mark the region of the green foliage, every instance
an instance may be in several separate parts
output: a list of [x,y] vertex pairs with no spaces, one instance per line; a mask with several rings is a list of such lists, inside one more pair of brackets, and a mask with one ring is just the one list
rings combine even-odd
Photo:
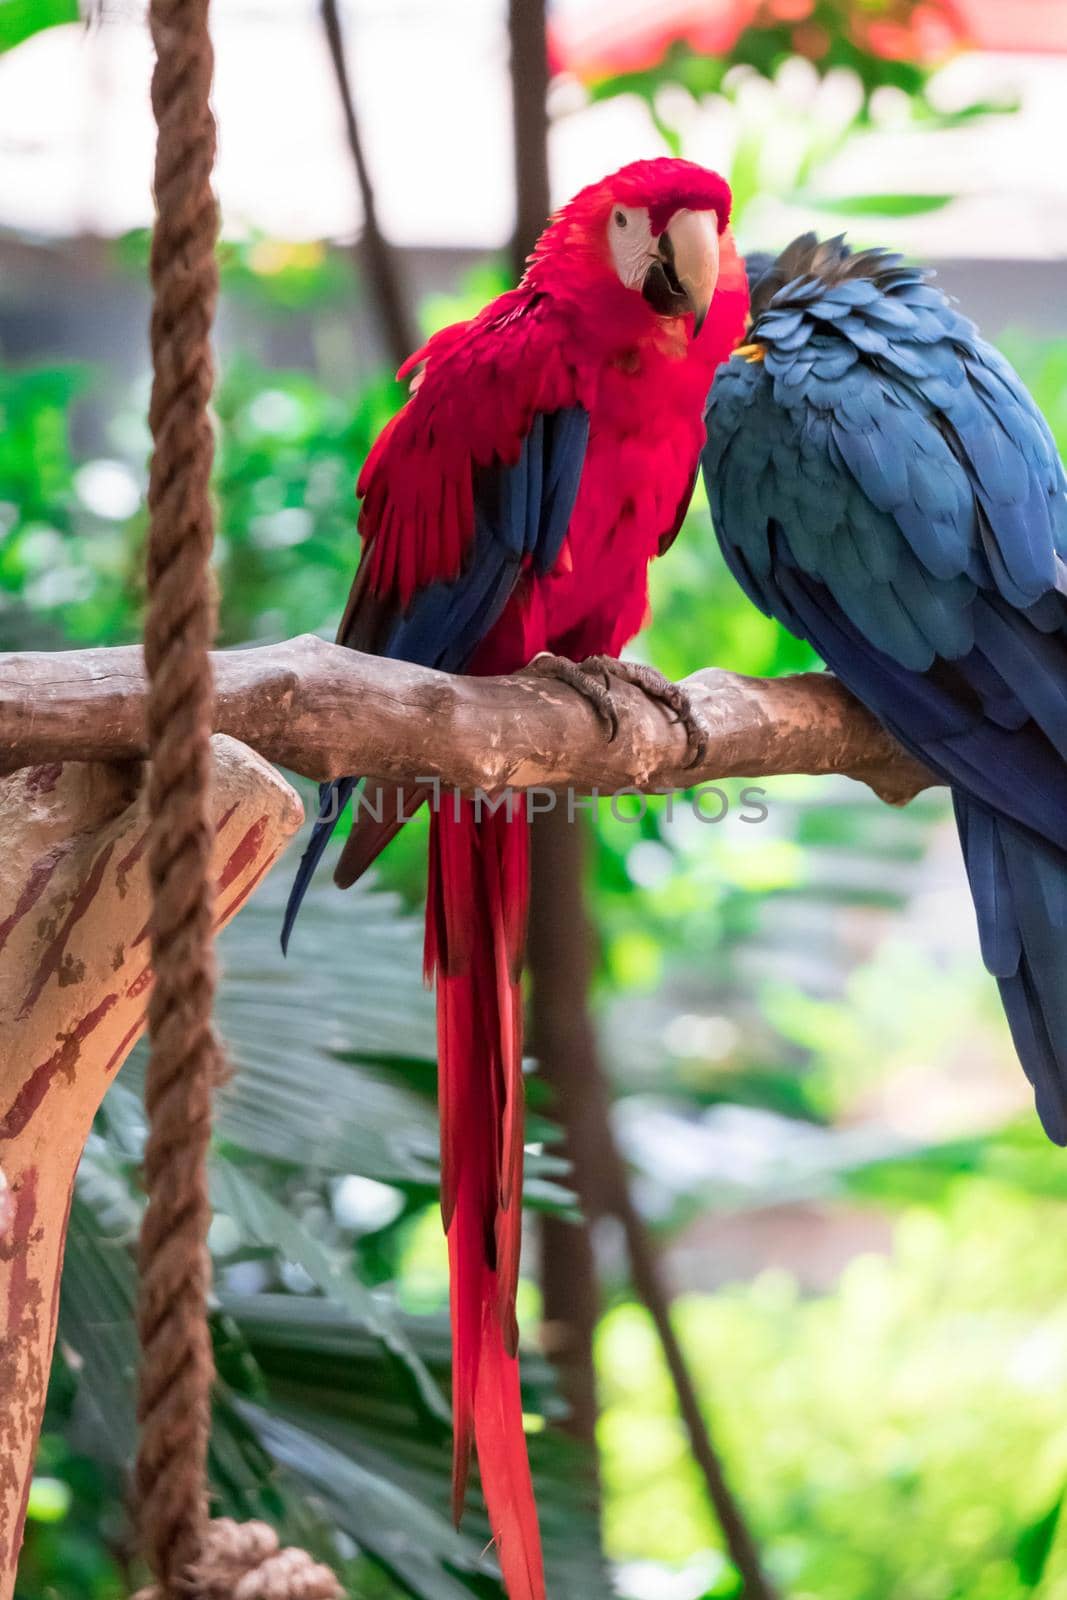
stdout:
[[905,21],[918,0],[865,5],[854,0],[814,0],[814,4],[800,8],[807,14],[791,20],[774,16],[770,7],[764,8],[753,23],[743,30],[725,57],[697,54],[681,39],[670,44],[659,61],[641,70],[599,80],[590,87],[594,98],[603,99],[618,93],[637,93],[652,105],[665,83],[680,86],[696,99],[721,91],[731,70],[743,67],[771,79],[785,63],[798,57],[811,61],[822,72],[845,69],[855,74],[863,87],[865,103],[878,88],[894,87],[922,104],[928,74],[912,61],[891,58],[874,52],[863,41],[863,24],[869,24],[873,13],[896,13],[896,20]]
[[[333,627],[358,557],[353,485],[370,444],[396,405],[396,386],[385,377],[346,397],[334,397],[306,374],[276,372],[238,359],[225,372],[216,400],[219,434],[216,486],[218,511],[217,554],[221,592],[220,641],[225,644]],[[76,463],[70,440],[75,408],[91,397],[89,374],[71,369],[0,370],[0,641],[5,649],[31,644],[125,643],[138,632],[142,599],[140,569],[146,519],[143,502],[148,441],[134,408],[144,406],[140,389],[110,425],[116,455]]]
[[913,193],[852,195],[831,198],[810,196],[802,192],[794,196],[794,203],[802,206],[810,204],[829,215],[835,214],[853,217],[877,217],[890,218],[925,214],[943,209],[954,197],[950,194],[925,194]]
[[[876,1216],[867,1225],[881,1252],[857,1255],[832,1292],[803,1299],[787,1275],[775,1271],[709,1298],[686,1297],[678,1318],[722,1446],[759,1527],[767,1536],[772,1564],[786,1592],[803,1600],[1017,1600],[1036,1591],[1050,1599],[1067,1594],[1067,1552],[1058,1533],[1061,1490],[1067,1468],[1067,1437],[1055,1420],[1066,1340],[1063,1270],[1045,1246],[1064,1226],[1067,1186],[1061,1176],[1058,1199],[1039,1202],[1006,1184],[964,1175],[951,1180],[937,1209],[906,1205],[884,1246]],[[605,1321],[600,1343],[606,1405],[602,1431],[609,1490],[608,1544],[625,1561],[654,1554],[673,1567],[715,1542],[684,1445],[656,1344],[642,1312],[621,1306]],[[842,1223],[862,1228],[865,1214],[843,1212]]]
[[7,649],[34,643],[55,644],[64,636],[74,643],[128,637],[129,609],[126,593],[139,524],[136,515],[121,519],[95,513],[92,505],[101,488],[139,504],[138,486],[122,464],[104,461],[76,463],[71,444],[72,410],[89,389],[89,374],[67,366],[11,371],[0,366],[0,644]]
[[[362,291],[350,257],[322,241],[283,241],[254,232],[239,239],[222,239],[218,248],[221,285],[229,303],[238,302],[256,317],[274,325],[297,312],[312,312],[319,318],[332,311],[350,312],[353,301],[358,299]],[[148,276],[151,236],[147,229],[135,229],[120,237],[115,244],[115,264],[142,282]]]
[[39,32],[56,25],[78,21],[79,11],[77,0],[0,0],[0,55]]
[[1010,336],[1001,342],[1003,351],[1019,372],[1052,431],[1062,456],[1067,457],[1067,340],[1048,341],[1028,337]]
[[[140,629],[146,476],[150,442],[145,419],[146,391],[143,382],[118,399],[103,386],[101,374],[70,366],[6,367],[0,360],[0,648],[123,643],[136,637]],[[311,374],[271,369],[247,354],[227,362],[215,396],[218,438],[215,476],[221,643],[232,644],[308,631],[333,631],[358,557],[355,481],[372,442],[404,396],[387,372],[375,372],[339,393]],[[255,240],[226,248],[222,283],[248,317],[283,316],[314,306],[317,316],[349,316],[354,278],[346,259],[319,246],[287,246]],[[147,237],[137,233],[121,241],[117,256],[123,268],[143,272]],[[78,458],[72,437],[102,432],[107,452]]]
[[396,405],[395,385],[385,377],[346,397],[332,397],[308,375],[262,371],[245,360],[228,365],[216,399],[220,433],[216,482],[219,504],[218,550],[221,596],[220,628],[225,642],[283,635],[290,632],[324,628],[336,622],[357,560],[354,483],[368,449]]
[[1047,1510],[1021,1532],[1016,1542],[1014,1556],[1017,1573],[1024,1591],[1035,1591],[1042,1586],[1056,1542],[1064,1496],[1062,1490]]

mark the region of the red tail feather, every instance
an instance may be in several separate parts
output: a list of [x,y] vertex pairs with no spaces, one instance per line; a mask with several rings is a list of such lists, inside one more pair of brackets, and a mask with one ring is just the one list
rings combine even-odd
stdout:
[[458,1521],[464,1501],[472,1445],[476,1445],[490,1520],[510,1600],[544,1600],[544,1579],[537,1518],[522,1426],[515,1306],[520,1244],[523,1140],[522,1026],[520,976],[528,894],[528,839],[526,818],[498,812],[476,819],[471,802],[447,799],[433,817],[426,936],[426,967],[437,976],[442,1168],[442,1209],[448,1237],[451,1277],[454,1430],[453,1511]]

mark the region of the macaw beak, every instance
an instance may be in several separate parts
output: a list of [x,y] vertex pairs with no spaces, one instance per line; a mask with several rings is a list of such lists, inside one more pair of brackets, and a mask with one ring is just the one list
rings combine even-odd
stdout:
[[674,269],[694,316],[694,336],[699,333],[709,311],[716,287],[719,270],[719,245],[718,220],[715,212],[682,210],[673,218],[662,239],[661,250],[668,241],[673,248]]
[[716,287],[719,269],[718,219],[714,212],[685,210],[677,212],[659,238],[658,254],[648,269],[642,291],[645,298],[660,315],[676,316],[691,312],[694,318],[694,337],[699,333],[709,311]]

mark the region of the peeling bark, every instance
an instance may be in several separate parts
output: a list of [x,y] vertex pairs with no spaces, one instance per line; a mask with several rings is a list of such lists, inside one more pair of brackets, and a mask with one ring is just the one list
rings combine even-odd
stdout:
[[[0,782],[0,977],[0,1406],[0,1600],[11,1598],[51,1360],[68,1212],[76,1167],[97,1106],[142,1030],[151,974],[148,965],[149,890],[142,860],[147,827],[139,765],[50,764],[25,767]],[[300,824],[302,809],[295,793],[262,759],[230,738],[215,737],[217,925],[231,919]]]
[[[467,791],[534,788],[658,792],[731,777],[842,773],[866,782],[886,802],[904,803],[938,780],[903,751],[868,712],[828,673],[813,673],[763,680],[707,668],[684,683],[712,730],[707,755],[698,770],[685,769],[685,736],[664,710],[630,685],[617,685],[622,724],[618,738],[609,743],[591,707],[573,690],[538,677],[468,678],[365,655],[305,635],[278,645],[214,654],[216,686],[215,728],[247,743],[270,760],[319,780],[356,772],[405,782],[424,774]],[[121,760],[143,756],[145,679],[140,649],[128,648],[0,656],[0,769],[59,760]]]

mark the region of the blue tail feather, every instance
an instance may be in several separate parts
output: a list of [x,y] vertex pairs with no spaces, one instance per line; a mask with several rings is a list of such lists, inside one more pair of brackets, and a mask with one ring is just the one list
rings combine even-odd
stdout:
[[289,939],[307,889],[340,817],[359,781],[353,777],[346,777],[320,785],[319,794],[320,803],[319,814],[300,862],[290,892],[282,925],[281,942],[283,953],[287,953]]
[[1048,1136],[1058,1145],[1067,1145],[1067,893],[1067,857],[1054,846],[1047,845],[956,791],[954,801],[985,961],[997,980],[1016,1050],[1034,1088],[1037,1111]]

